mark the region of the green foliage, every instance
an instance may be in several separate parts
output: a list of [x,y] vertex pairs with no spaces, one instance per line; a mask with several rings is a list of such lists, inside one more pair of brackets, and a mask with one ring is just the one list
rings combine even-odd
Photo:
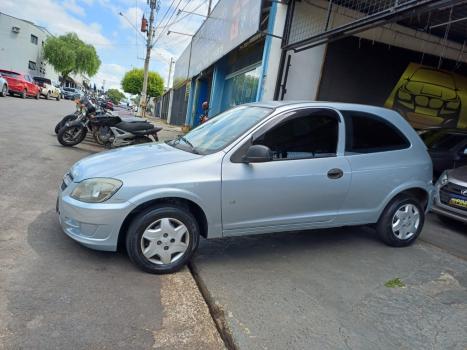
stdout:
[[106,93],[108,97],[114,104],[118,104],[125,96],[122,92],[117,89],[108,89]]
[[[121,83],[124,91],[133,95],[141,93],[143,85],[144,73],[143,69],[136,69],[136,68],[127,72],[123,78]],[[148,80],[147,97],[158,97],[162,95],[164,91],[164,80],[158,73],[149,71],[148,76]]]
[[91,77],[96,74],[100,66],[101,62],[94,47],[81,41],[75,33],[70,33],[57,37],[49,37],[46,41],[44,47],[44,57],[54,68],[58,72],[64,77],[66,77],[72,73],[84,73]]
[[386,287],[391,288],[404,288],[405,286],[405,284],[398,278],[394,278],[396,279],[389,280],[384,284]]

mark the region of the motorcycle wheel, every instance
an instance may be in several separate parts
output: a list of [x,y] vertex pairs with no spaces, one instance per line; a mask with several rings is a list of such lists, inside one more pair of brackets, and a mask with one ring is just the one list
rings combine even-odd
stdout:
[[70,147],[78,144],[82,142],[86,136],[88,130],[84,127],[78,126],[66,126],[61,128],[57,136],[58,142],[64,146]]
[[100,145],[104,145],[105,143],[100,137],[100,132],[99,128],[97,128],[92,131],[93,137],[96,143]]
[[66,116],[55,126],[55,134],[58,134],[60,130],[66,123],[75,119],[76,119],[76,115],[75,114],[71,114]]
[[146,136],[139,136],[141,137],[136,137],[134,140],[133,144],[138,144],[154,142],[152,139]]

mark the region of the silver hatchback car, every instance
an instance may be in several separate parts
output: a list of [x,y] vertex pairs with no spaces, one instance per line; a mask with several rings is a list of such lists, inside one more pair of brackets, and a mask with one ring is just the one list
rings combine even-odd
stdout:
[[149,273],[166,273],[175,271],[187,263],[197,248],[200,237],[212,238],[353,225],[374,224],[381,239],[390,246],[406,246],[413,242],[422,230],[425,214],[432,201],[432,162],[421,139],[405,119],[395,112],[387,109],[362,105],[316,102],[273,102],[242,105],[222,113],[184,136],[165,143],[150,143],[104,152],[79,160],[64,177],[56,204],[60,222],[65,234],[88,247],[100,250],[115,251],[119,245],[125,246],[131,261]]

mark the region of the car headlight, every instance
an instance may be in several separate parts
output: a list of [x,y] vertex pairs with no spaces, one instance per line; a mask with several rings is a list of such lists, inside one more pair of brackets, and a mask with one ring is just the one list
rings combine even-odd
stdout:
[[114,195],[123,184],[121,181],[115,179],[109,178],[91,178],[93,179],[88,179],[81,182],[78,185],[72,192],[70,196],[75,199],[83,202],[92,203],[98,203],[106,201]]
[[444,171],[439,178],[437,182],[437,183],[439,186],[443,186],[447,184],[449,180],[448,174],[447,171]]

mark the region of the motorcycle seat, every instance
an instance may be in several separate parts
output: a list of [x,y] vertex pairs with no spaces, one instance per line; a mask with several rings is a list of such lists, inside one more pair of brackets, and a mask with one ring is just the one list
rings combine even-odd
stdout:
[[154,127],[155,126],[150,123],[145,121],[137,122],[129,122],[123,121],[114,126],[120,129],[131,132],[138,131],[153,129]]

